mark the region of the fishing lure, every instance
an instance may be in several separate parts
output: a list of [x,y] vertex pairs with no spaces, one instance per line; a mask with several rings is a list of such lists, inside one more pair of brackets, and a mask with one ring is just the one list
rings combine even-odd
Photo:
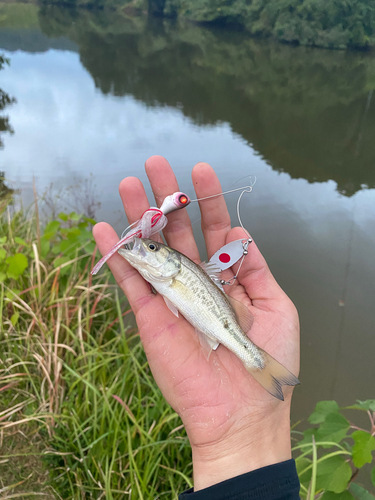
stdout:
[[111,257],[123,246],[133,241],[135,237],[142,238],[150,238],[152,235],[162,231],[168,222],[166,215],[172,212],[188,206],[191,202],[190,198],[185,194],[180,191],[166,197],[159,209],[155,207],[151,207],[142,214],[141,218],[126,228],[122,234],[120,240],[111,249],[107,254],[102,257],[94,267],[91,272],[92,275],[96,275],[101,268],[109,259]]
[[237,202],[237,215],[241,226],[248,238],[233,241],[220,249],[212,256],[207,265],[222,271],[226,270],[241,259],[237,274],[227,281],[223,280],[219,281],[221,285],[232,285],[236,280],[244,259],[248,252],[248,247],[252,240],[249,234],[242,224],[239,209],[240,202],[244,193],[252,191],[253,184],[251,185],[202,198],[191,200],[188,195],[182,192],[177,192],[167,196],[164,200],[160,208],[151,207],[144,212],[139,220],[136,221],[124,230],[119,241],[112,247],[108,253],[101,258],[91,271],[91,275],[96,275],[101,268],[120,248],[129,243],[133,242],[135,238],[148,238],[164,229],[168,222],[166,215],[172,212],[186,207],[192,202],[196,202],[204,200],[237,191],[242,190]]

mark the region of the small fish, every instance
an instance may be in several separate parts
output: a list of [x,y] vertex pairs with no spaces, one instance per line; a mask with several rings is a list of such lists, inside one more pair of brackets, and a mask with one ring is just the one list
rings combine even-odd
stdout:
[[216,349],[221,343],[241,359],[246,368],[261,385],[272,395],[280,400],[284,400],[281,385],[287,385],[293,386],[299,384],[299,380],[283,366],[262,349],[257,346],[247,337],[246,332],[251,328],[253,317],[247,307],[224,293],[212,279],[212,269],[206,267],[207,272],[201,267],[179,252],[165,245],[149,239],[136,238],[131,249],[118,249],[119,254],[127,260],[163,297],[167,305],[177,317],[179,311],[190,324],[195,327],[207,359],[212,349]]

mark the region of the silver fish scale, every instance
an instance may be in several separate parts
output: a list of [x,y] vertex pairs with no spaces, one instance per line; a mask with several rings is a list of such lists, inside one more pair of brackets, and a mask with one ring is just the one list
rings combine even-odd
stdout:
[[173,280],[162,283],[153,283],[157,291],[168,298],[178,309],[185,318],[196,328],[212,339],[216,340],[232,351],[249,367],[263,369],[265,365],[262,352],[243,332],[238,322],[232,307],[225,295],[202,269],[181,253],[181,270]]

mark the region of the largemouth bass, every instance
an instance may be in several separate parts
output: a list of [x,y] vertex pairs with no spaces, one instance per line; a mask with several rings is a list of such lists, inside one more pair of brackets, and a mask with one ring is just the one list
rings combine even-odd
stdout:
[[225,294],[201,266],[196,264],[183,254],[165,245],[149,239],[136,238],[132,249],[119,249],[119,254],[127,260],[163,297],[167,305],[175,315],[181,313],[189,323],[195,327],[207,357],[211,351],[222,344],[240,358],[246,368],[261,385],[272,395],[280,400],[284,400],[282,389],[282,385],[288,385],[293,386],[299,384],[299,380],[281,364],[251,341],[246,334],[251,327],[253,317],[247,307]]

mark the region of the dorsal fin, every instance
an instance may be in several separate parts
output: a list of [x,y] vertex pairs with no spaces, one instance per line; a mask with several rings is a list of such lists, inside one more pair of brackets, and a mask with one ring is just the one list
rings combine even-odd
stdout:
[[246,333],[250,330],[254,320],[254,316],[245,305],[241,302],[228,295],[226,295],[227,298],[234,310],[239,324],[244,333]]

